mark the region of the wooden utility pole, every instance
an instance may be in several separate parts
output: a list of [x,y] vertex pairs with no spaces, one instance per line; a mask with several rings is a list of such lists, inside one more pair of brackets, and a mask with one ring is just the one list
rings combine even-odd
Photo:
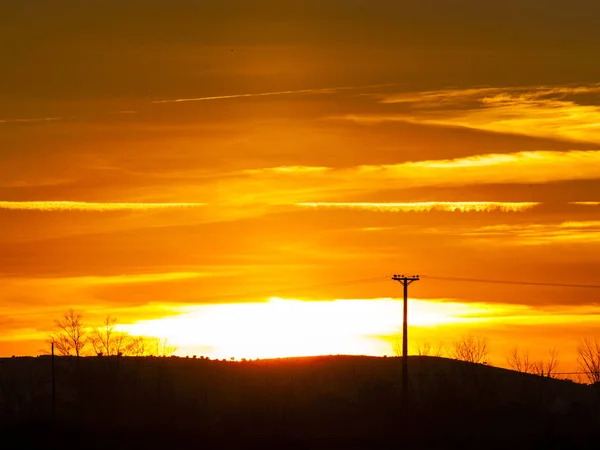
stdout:
[[402,354],[402,397],[403,401],[407,401],[409,392],[408,385],[408,317],[407,319],[408,311],[408,286],[414,282],[419,280],[419,275],[408,276],[395,274],[392,279],[401,283],[403,286],[404,301],[403,306],[403,331]]

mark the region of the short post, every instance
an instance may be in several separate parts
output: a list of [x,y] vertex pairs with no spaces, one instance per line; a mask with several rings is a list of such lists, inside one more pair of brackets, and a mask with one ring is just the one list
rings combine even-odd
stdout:
[[56,390],[55,367],[55,345],[52,341],[51,347],[51,351],[52,383],[52,421],[54,424],[56,417]]

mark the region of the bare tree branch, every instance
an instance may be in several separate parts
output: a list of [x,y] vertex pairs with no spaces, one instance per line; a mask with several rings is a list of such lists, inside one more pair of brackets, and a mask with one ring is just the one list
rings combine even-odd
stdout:
[[425,342],[421,343],[417,343],[417,354],[420,356],[429,356],[432,350],[431,345],[429,342]]
[[403,351],[402,350],[403,346],[402,345],[402,337],[400,336],[395,336],[394,340],[392,343],[392,348],[395,356],[402,356]]
[[435,346],[428,341],[422,341],[424,342],[417,341],[415,345],[416,353],[420,356],[427,356],[442,357],[446,352],[443,344],[439,343]]
[[84,349],[88,341],[87,331],[84,326],[82,314],[71,309],[69,309],[60,320],[55,320],[54,325],[56,329],[50,336],[49,341],[55,345],[55,349],[63,356],[73,355],[79,357]]
[[597,338],[585,337],[580,343],[577,350],[578,357],[577,358],[577,363],[579,367],[586,375],[590,383],[600,383],[600,342]]
[[528,350],[522,350],[515,346],[507,358],[507,362],[510,368],[519,372],[534,374],[542,376],[551,377],[555,376],[557,370],[559,365],[559,355],[557,350],[553,348],[549,352],[549,359],[545,360],[532,360],[530,359]]
[[177,349],[177,347],[170,344],[167,338],[155,338],[156,352],[156,356],[170,356],[174,354]]
[[554,348],[549,351],[549,359],[543,362],[542,363],[542,371],[541,376],[554,377],[557,371],[559,364],[559,352]]
[[110,315],[107,315],[102,325],[94,330],[91,335],[90,340],[96,354],[109,356],[122,355],[128,355],[132,347],[132,339],[127,333],[116,330],[116,327],[118,322],[116,318]]
[[453,348],[451,354],[452,357],[458,360],[474,363],[480,363],[487,364],[488,350],[488,342],[487,338],[483,337],[469,335],[462,337],[453,343]]
[[516,345],[511,351],[507,358],[507,362],[510,368],[516,371],[524,373],[529,373],[532,369],[532,363],[529,357],[529,352],[526,350],[520,350]]

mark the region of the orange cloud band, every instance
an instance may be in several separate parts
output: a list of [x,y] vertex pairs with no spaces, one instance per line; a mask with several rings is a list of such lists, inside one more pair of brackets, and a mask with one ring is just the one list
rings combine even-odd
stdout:
[[195,208],[205,206],[203,203],[112,203],[90,202],[58,201],[28,201],[22,202],[0,201],[0,209],[13,210],[40,211],[48,212],[61,211],[94,212],[124,211],[137,210],[175,209],[184,208]]
[[433,211],[456,212],[490,212],[494,211],[509,212],[519,212],[528,210],[540,204],[536,202],[425,202],[403,203],[324,203],[296,203],[297,206],[309,208],[321,208],[352,209],[383,212],[428,212]]

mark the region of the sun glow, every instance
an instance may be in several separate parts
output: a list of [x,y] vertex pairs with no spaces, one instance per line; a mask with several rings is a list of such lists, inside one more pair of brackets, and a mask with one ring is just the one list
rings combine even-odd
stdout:
[[[179,307],[180,315],[157,320],[143,321],[121,327],[130,334],[163,336],[179,347],[181,354],[200,353],[211,357],[224,358],[259,358],[301,356],[328,354],[362,354],[379,355],[390,354],[390,343],[381,336],[391,336],[399,334],[402,326],[402,301],[389,299],[317,301],[304,301],[292,299],[271,298],[266,302]],[[409,300],[412,327],[432,327],[451,324],[465,324],[480,321],[478,316],[490,311],[486,305],[464,304],[448,301]]]

